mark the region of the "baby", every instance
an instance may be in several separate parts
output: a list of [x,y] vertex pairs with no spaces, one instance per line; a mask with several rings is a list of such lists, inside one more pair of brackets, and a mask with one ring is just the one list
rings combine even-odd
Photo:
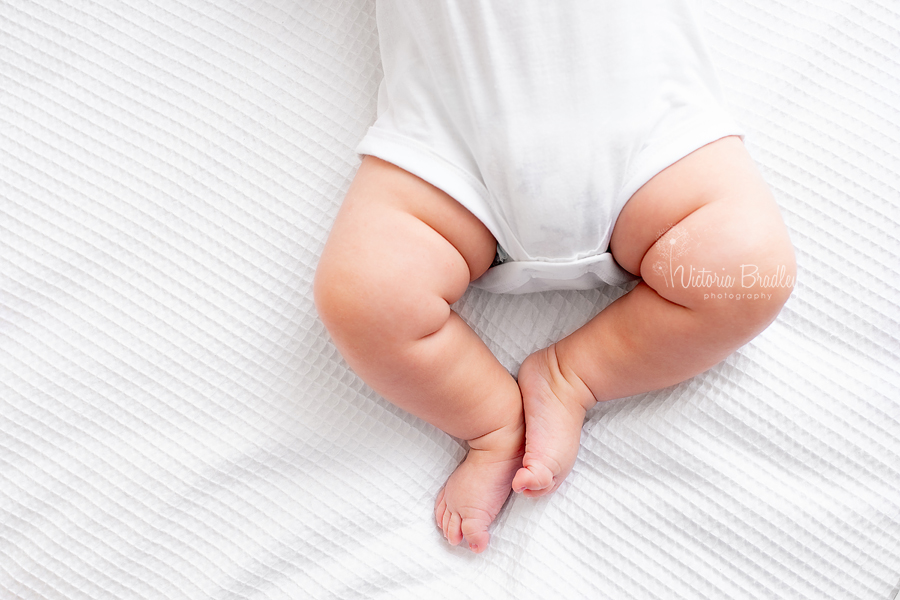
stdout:
[[[447,541],[481,552],[487,549],[490,525],[512,491],[536,498],[556,490],[574,465],[586,412],[596,403],[671,386],[712,367],[771,324],[789,295],[795,272],[793,249],[776,203],[744,147],[739,130],[724,111],[716,78],[686,0],[572,1],[518,0],[449,0],[423,2],[377,1],[377,12],[384,76],[379,92],[377,120],[359,147],[363,160],[335,222],[318,267],[315,284],[316,307],[339,350],[357,374],[389,401],[469,444],[469,452],[437,497],[434,516]],[[526,292],[619,284],[639,278],[638,285],[568,337],[525,358],[515,379],[451,308],[471,284],[497,292]]]

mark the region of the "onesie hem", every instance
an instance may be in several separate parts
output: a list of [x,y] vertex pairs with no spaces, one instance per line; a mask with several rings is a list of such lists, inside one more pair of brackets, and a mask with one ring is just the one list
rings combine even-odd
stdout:
[[592,256],[563,263],[558,262],[550,263],[542,261],[508,261],[491,268],[478,279],[472,282],[472,286],[494,293],[503,294],[522,294],[534,292],[595,289],[604,285],[623,286],[639,279],[618,265],[609,251]]
[[[505,235],[503,229],[495,219],[485,199],[489,193],[482,183],[469,173],[413,138],[372,126],[355,150],[360,154],[375,156],[401,168],[442,190],[466,208],[490,230],[500,246],[506,249],[521,250],[518,240]],[[493,293],[519,294],[555,290],[580,290],[593,289],[604,285],[623,286],[640,278],[622,269],[608,251],[580,258],[556,261],[534,260],[511,260],[492,267],[478,279],[471,285]],[[724,110],[713,110],[683,122],[664,138],[653,142],[640,154],[617,198],[617,215],[633,194],[658,173],[705,145],[732,135],[743,137],[742,131]]]
[[742,129],[724,110],[717,108],[683,122],[662,140],[654,143],[638,155],[637,163],[632,169],[618,196],[616,204],[621,212],[627,202],[640,188],[665,169],[703,147],[726,137],[737,136],[743,139],[745,134]]
[[500,245],[507,249],[520,250],[518,242],[506,236],[491,212],[487,200],[488,192],[482,183],[469,173],[443,157],[415,139],[380,128],[376,125],[369,128],[368,132],[356,148],[356,152],[363,155],[370,155],[394,164],[446,193],[468,210],[486,226]]

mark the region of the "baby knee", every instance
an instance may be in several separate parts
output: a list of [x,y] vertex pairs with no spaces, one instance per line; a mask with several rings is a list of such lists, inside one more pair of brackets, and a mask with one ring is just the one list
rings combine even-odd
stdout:
[[671,229],[654,244],[644,257],[641,268],[645,282],[663,297],[703,315],[713,323],[742,337],[756,335],[774,320],[792,292],[796,277],[794,252],[785,227],[775,207],[766,207],[761,215],[759,210],[737,210],[726,205],[696,212]]
[[451,311],[449,304],[441,297],[416,283],[416,278],[392,268],[379,268],[362,260],[335,261],[326,253],[317,269],[313,288],[315,306],[322,321],[340,351],[345,355],[368,355],[392,352],[437,331],[447,320]]
[[744,336],[751,337],[759,333],[774,321],[792,293],[796,277],[796,266],[793,251],[788,247],[747,253],[733,268],[734,274],[721,287],[699,288],[694,291],[694,297],[701,307],[727,327]]
[[323,258],[316,270],[313,286],[314,303],[319,316],[328,331],[336,342],[342,342],[345,338],[351,339],[360,332],[367,329],[365,321],[367,314],[359,293],[353,291],[353,276],[348,269]]

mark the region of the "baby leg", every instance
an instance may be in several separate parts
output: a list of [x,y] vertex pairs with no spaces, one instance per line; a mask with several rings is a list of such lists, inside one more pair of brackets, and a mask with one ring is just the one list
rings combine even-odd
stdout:
[[629,200],[616,223],[611,244],[614,257],[625,269],[644,278],[640,284],[570,336],[528,357],[518,373],[526,416],[526,453],[512,489],[535,497],[553,491],[571,470],[575,460],[585,411],[598,401],[620,398],[673,385],[710,368],[761,332],[773,321],[790,294],[796,267],[787,231],[774,200],[739,138],[725,138],[698,150],[654,177]]
[[434,515],[446,538],[455,546],[465,538],[472,551],[483,552],[489,540],[488,529],[511,491],[510,484],[524,451],[524,423],[520,391],[515,381],[472,330],[449,307],[461,297],[470,282],[490,267],[497,245],[492,235],[473,215],[446,194],[405,171],[376,158],[366,156],[340,210],[316,271],[315,304],[338,349],[357,374],[387,400],[454,436],[469,441],[469,453],[440,493]]

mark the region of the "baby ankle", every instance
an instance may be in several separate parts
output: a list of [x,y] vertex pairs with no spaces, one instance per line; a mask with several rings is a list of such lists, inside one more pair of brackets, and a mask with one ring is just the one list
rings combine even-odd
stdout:
[[519,452],[524,453],[525,433],[525,426],[524,417],[520,416],[518,421],[511,421],[498,428],[488,432],[480,436],[467,441],[470,449],[478,451],[489,451]]
[[547,365],[553,379],[550,384],[563,385],[568,386],[586,412],[598,402],[598,397],[579,375],[574,367],[566,360],[565,353],[559,351],[558,344],[552,344],[546,348],[547,360]]

